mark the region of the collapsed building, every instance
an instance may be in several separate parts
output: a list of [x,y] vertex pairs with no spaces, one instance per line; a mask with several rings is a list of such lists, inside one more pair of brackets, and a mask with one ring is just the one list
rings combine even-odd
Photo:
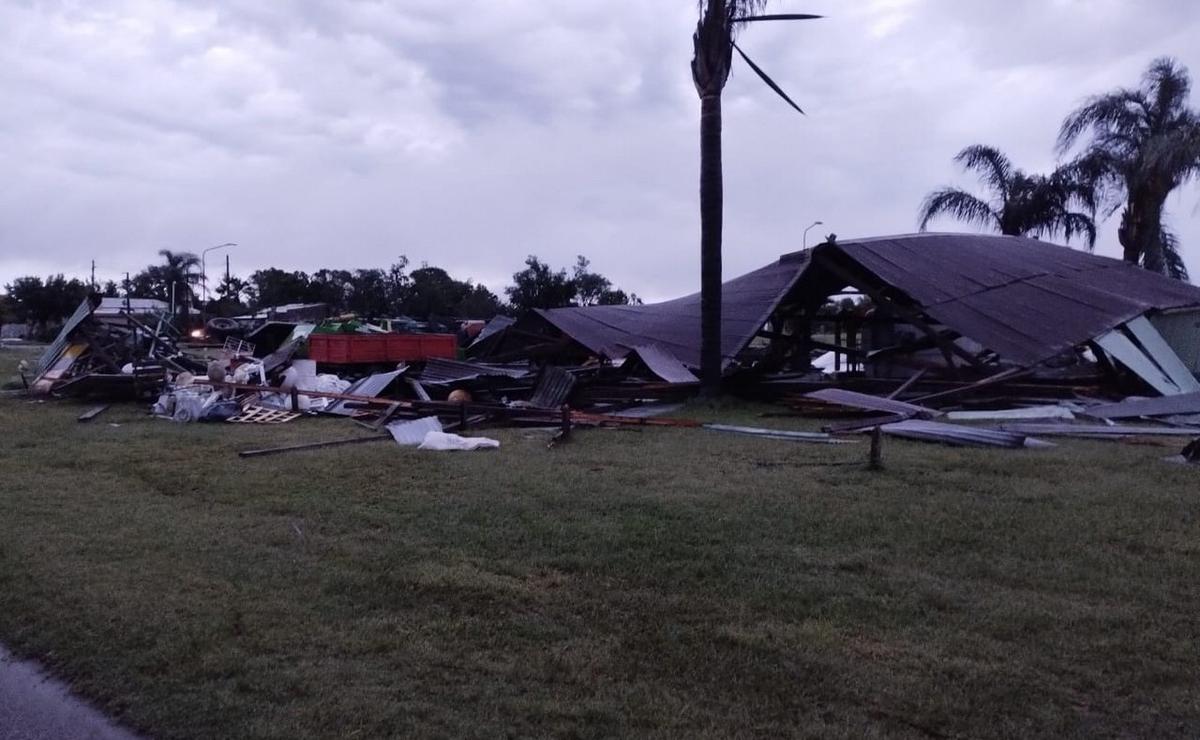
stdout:
[[[413,332],[341,317],[318,324],[261,317],[258,325],[216,345],[187,344],[157,306],[105,305],[95,296],[84,301],[36,365],[30,391],[40,394],[158,399],[152,413],[175,420],[275,424],[317,413],[351,418],[377,434],[242,452],[246,457],[386,439],[402,444],[450,443],[445,434],[486,425],[554,427],[557,441],[567,439],[572,426],[671,425],[811,443],[842,444],[845,436],[865,432],[954,445],[1016,447],[1049,446],[1041,437],[1140,438],[1196,437],[1200,422],[1200,289],[1121,262],[1025,238],[958,234],[920,234],[824,243],[780,258],[722,285],[721,362],[731,392],[778,400],[793,414],[835,420],[819,432],[741,427],[662,417],[699,388],[701,308],[699,294],[649,305],[553,308],[493,319],[480,331],[461,360],[457,335]],[[1177,457],[1200,462],[1200,441],[1194,441]],[[991,428],[945,422],[1000,422]]]
[[[914,382],[996,382],[1018,378],[1105,385],[1115,391],[1152,391],[1165,396],[1200,391],[1200,289],[1119,261],[1027,238],[983,235],[927,233],[828,243],[780,257],[776,262],[727,282],[723,287],[722,358],[728,377],[799,386],[820,384],[834,370],[839,379],[881,388]],[[700,296],[695,295],[643,306],[598,306],[535,310],[500,330],[473,354],[480,359],[600,360],[619,361],[650,348],[688,370],[698,369],[700,349]],[[848,307],[830,303],[837,297],[851,297]]]

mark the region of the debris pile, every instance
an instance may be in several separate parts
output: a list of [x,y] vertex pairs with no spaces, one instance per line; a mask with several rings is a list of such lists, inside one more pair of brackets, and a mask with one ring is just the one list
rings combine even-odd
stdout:
[[[820,433],[709,425],[714,431],[827,443],[871,432],[876,449],[882,435],[947,444],[1012,448],[1043,446],[1047,437],[1114,439],[1197,436],[1200,426],[1200,289],[1117,261],[1028,239],[956,234],[924,234],[828,243],[789,255],[723,285],[721,348],[726,386],[734,395],[777,402],[782,416],[819,418],[827,422]],[[565,439],[572,425],[700,425],[654,414],[697,393],[700,349],[700,298],[698,294],[656,304],[536,309],[516,318],[498,317],[471,332],[414,331],[411,321],[326,317],[318,305],[208,322],[226,338],[223,346],[186,347],[165,316],[119,310],[100,316],[91,300],[80,307],[38,365],[32,391],[43,394],[155,397],[154,413],[177,420],[276,424],[310,413],[345,417],[377,433],[364,439],[394,439],[453,433],[486,425],[554,426]],[[468,444],[437,436],[430,444]],[[322,444],[357,444],[361,437]]]

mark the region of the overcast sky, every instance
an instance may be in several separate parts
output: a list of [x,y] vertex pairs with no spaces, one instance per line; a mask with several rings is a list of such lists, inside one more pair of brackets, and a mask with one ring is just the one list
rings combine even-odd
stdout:
[[[192,251],[231,240],[234,273],[270,266],[303,270],[386,266],[401,254],[501,290],[529,253],[565,267],[580,253],[621,286],[652,300],[693,292],[698,286],[698,103],[688,67],[697,4],[692,0],[425,0],[202,3],[165,0],[5,0],[0,7],[0,285],[21,274],[85,274],[93,258],[101,279],[139,270],[163,248]],[[959,149],[974,142],[996,145],[1027,170],[1052,168],[1054,138],[1063,116],[1088,95],[1135,82],[1153,57],[1172,54],[1200,75],[1200,4],[1178,0],[787,0],[773,9],[824,13],[826,20],[750,27],[741,44],[807,110],[806,118],[792,112],[742,66],[737,66],[725,93],[726,275],[733,277],[800,247],[803,228],[821,219],[809,242],[832,230],[842,238],[913,232],[920,198],[936,185],[976,186],[950,162]],[[1193,274],[1200,275],[1200,195],[1189,187],[1168,202]],[[1115,217],[1102,224],[1099,253],[1117,254]]]

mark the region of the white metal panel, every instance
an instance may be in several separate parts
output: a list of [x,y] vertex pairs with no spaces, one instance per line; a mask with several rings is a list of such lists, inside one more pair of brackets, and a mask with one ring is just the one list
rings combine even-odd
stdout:
[[1162,395],[1175,395],[1182,392],[1178,385],[1119,329],[1114,329],[1098,337],[1093,341],[1109,354],[1136,374]]
[[1193,374],[1200,374],[1200,310],[1188,310],[1156,314],[1148,320],[1159,332]]
[[1167,342],[1145,316],[1140,316],[1126,323],[1126,327],[1146,352],[1183,392],[1193,392],[1200,391],[1200,383]]

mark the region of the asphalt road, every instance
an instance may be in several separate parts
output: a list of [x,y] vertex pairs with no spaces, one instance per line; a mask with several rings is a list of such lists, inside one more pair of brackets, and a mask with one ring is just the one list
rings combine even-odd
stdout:
[[64,684],[49,677],[34,663],[17,660],[0,645],[0,740],[140,740],[136,736],[118,727],[106,717],[71,694]]

